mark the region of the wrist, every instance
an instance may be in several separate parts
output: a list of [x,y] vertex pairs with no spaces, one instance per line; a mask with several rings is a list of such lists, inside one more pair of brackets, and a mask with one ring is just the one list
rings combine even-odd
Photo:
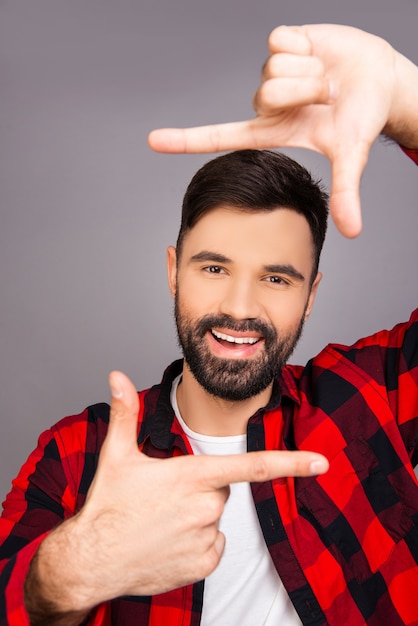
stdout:
[[396,51],[395,64],[395,72],[397,77],[392,104],[389,114],[388,120],[383,130],[384,133],[405,148],[414,150],[418,149],[418,67],[401,54]]
[[101,603],[102,599],[99,594],[100,589],[97,584],[92,585],[92,576],[93,564],[88,562],[89,552],[85,550],[85,546],[79,532],[76,516],[61,525],[44,539],[33,559],[25,583],[25,605],[32,625],[50,624],[66,626],[80,624],[91,609]]

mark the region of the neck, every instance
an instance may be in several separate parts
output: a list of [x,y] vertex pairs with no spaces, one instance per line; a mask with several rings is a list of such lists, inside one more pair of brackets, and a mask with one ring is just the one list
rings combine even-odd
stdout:
[[212,436],[232,436],[246,433],[248,420],[256,411],[267,404],[271,396],[272,384],[261,393],[244,401],[234,402],[219,398],[208,393],[196,380],[185,362],[184,364],[182,381],[177,390],[177,401],[182,418],[190,429],[201,434]]

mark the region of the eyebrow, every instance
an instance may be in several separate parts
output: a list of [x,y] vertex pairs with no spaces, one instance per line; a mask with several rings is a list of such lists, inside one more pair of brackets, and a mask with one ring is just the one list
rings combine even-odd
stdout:
[[[300,272],[291,264],[270,264],[263,266],[263,271],[274,274],[283,274],[303,283],[305,280],[305,276]],[[204,250],[192,256],[190,260],[192,262],[207,262],[229,264],[233,262],[231,259],[222,254]]]
[[264,270],[269,273],[278,274],[284,274],[301,282],[305,281],[304,275],[296,269],[293,265],[289,264],[272,264],[264,266]]
[[196,254],[191,257],[191,262],[206,262],[227,263],[232,263],[232,260],[219,253],[204,250]]

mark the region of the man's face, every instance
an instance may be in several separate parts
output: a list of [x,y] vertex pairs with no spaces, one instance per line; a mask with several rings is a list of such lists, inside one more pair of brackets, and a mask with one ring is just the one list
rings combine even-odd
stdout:
[[249,213],[222,207],[211,211],[202,218],[184,238],[181,255],[177,265],[174,247],[168,249],[168,267],[170,288],[175,299],[175,313],[179,339],[187,365],[200,385],[212,395],[231,401],[241,401],[256,395],[266,389],[292,352],[300,336],[305,319],[310,313],[320,275],[310,289],[310,281],[313,263],[313,245],[309,227],[304,217],[288,209]]

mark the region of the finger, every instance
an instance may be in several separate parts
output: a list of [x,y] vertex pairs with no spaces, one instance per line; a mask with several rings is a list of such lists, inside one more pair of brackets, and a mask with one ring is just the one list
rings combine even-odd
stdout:
[[305,451],[262,451],[236,455],[230,455],[222,457],[205,457],[206,463],[204,478],[208,487],[218,489],[230,484],[240,482],[262,482],[276,478],[288,476],[308,476],[325,473],[329,466],[327,459],[321,454]]
[[332,90],[331,85],[328,79],[322,75],[318,76],[286,77],[273,78],[264,82],[255,94],[253,101],[253,106],[256,112],[260,115],[271,115],[276,113],[280,110],[292,107],[299,107],[311,104],[329,104],[332,100]]
[[181,129],[177,128],[171,128],[157,129],[151,132],[148,137],[148,142],[151,148],[157,152],[174,153],[202,153],[217,152],[227,150],[234,150],[244,148],[257,148],[257,137],[251,130],[251,121],[238,122]]
[[271,55],[264,65],[262,71],[262,77],[263,81],[276,77],[291,77],[314,76],[324,76],[324,66],[322,60],[317,57],[296,55],[285,53]]
[[225,548],[226,540],[225,535],[221,531],[217,531],[216,534],[215,541],[211,545],[205,556],[206,557],[202,563],[203,569],[200,573],[198,577],[205,578],[211,574],[215,570],[218,565],[223,553]]
[[113,371],[109,376],[109,384],[112,396],[111,402],[109,426],[104,446],[107,454],[110,452],[119,456],[125,456],[133,451],[137,452],[137,431],[139,404],[138,395],[134,386],[127,376],[121,372]]
[[355,238],[361,233],[362,227],[361,207],[359,193],[354,189],[348,189],[339,191],[332,191],[330,198],[330,212],[333,220],[337,228],[341,234],[348,238]]
[[270,33],[268,40],[269,49],[271,53],[280,52],[288,52],[293,54],[308,55],[312,54],[312,44],[303,27],[295,26],[279,26]]
[[224,551],[226,541],[225,536],[221,531],[218,531],[217,534],[216,539],[213,546],[218,557],[220,561],[220,559]]
[[344,155],[333,160],[332,163],[332,179],[330,201],[330,211],[333,219],[339,231],[345,236],[351,238],[358,236],[362,229],[361,205],[360,200],[360,187],[361,177],[367,162],[369,149],[369,145],[357,143],[355,150],[346,149]]

